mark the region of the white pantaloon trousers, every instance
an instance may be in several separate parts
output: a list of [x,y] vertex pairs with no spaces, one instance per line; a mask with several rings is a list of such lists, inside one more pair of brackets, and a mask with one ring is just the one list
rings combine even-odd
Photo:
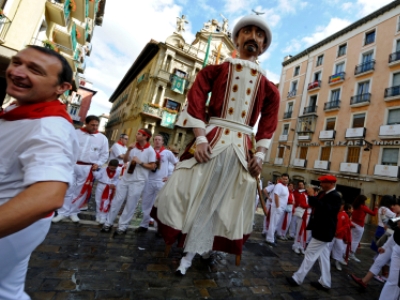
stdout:
[[374,262],[370,268],[369,271],[375,275],[378,275],[382,268],[384,266],[389,263],[390,260],[392,255],[393,249],[393,248],[396,244],[393,238],[393,236],[392,235],[384,245],[383,248],[385,248],[385,252],[384,253],[380,253],[376,258]]
[[271,206],[271,212],[269,226],[267,233],[266,240],[267,241],[271,243],[274,243],[274,238],[275,232],[280,221],[283,216],[283,210],[280,208],[276,208],[275,206]]
[[49,230],[52,217],[48,217],[40,220],[25,228],[15,233],[0,239],[0,300],[27,300],[31,298],[24,292],[25,281],[30,255],[45,238]]
[[148,228],[150,220],[151,220],[150,213],[155,201],[156,197],[158,193],[164,185],[165,183],[160,180],[161,181],[147,181],[144,188],[143,192],[142,201],[142,205],[143,217],[141,223],[140,222],[140,227]]
[[345,253],[347,245],[346,245],[342,239],[334,238],[332,242],[330,243],[329,244],[330,251],[332,252],[332,258],[338,261],[344,261],[344,259],[343,257]]
[[295,238],[296,234],[297,226],[298,228],[297,224],[297,220],[299,219],[296,215],[292,215],[292,218],[290,223],[289,232],[289,236],[293,238]]
[[[277,226],[277,230],[276,230],[279,236],[285,237],[287,232],[288,232],[290,224],[291,224],[292,216],[292,212],[288,213],[285,211],[284,211]],[[285,231],[283,228],[282,229],[285,218],[287,218],[287,222]]]
[[362,227],[354,223],[352,223],[354,227],[355,228],[351,228],[351,236],[352,240],[351,247],[351,252],[355,253],[362,238],[363,233],[364,231],[364,227]]
[[399,281],[400,263],[400,246],[396,244],[395,244],[393,248],[393,251],[391,259],[390,270],[389,276],[381,292],[379,300],[395,300],[399,299],[400,293],[400,289],[398,285]]
[[330,243],[320,241],[316,239],[312,238],[305,252],[305,256],[303,261],[298,271],[294,273],[293,278],[298,284],[302,284],[306,276],[313,266],[316,260],[318,259],[320,267],[321,272],[321,276],[318,282],[323,286],[327,288],[331,288],[330,260],[330,253],[328,245]]

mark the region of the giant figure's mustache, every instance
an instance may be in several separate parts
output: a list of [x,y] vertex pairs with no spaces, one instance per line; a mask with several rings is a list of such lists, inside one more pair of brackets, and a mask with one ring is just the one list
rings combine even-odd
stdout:
[[249,40],[244,43],[244,47],[247,51],[252,52],[257,52],[257,51],[259,47],[256,41],[254,40]]

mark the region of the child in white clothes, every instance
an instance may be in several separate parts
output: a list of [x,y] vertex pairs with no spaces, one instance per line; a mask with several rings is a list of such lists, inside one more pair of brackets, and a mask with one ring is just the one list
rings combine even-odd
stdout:
[[100,223],[100,224],[104,224],[106,219],[107,214],[111,205],[112,200],[115,194],[115,190],[120,176],[121,168],[118,168],[119,163],[117,159],[113,159],[109,161],[107,168],[101,168],[94,172],[94,178],[98,181],[95,194],[96,208],[96,221]]

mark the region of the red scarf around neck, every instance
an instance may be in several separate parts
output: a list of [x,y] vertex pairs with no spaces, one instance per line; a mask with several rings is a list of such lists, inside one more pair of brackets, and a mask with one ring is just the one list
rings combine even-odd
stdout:
[[46,117],[61,117],[65,119],[72,124],[72,120],[66,110],[66,106],[58,100],[47,102],[42,102],[31,104],[22,105],[18,106],[11,110],[7,111],[0,111],[0,118],[9,121],[14,121],[26,119],[40,119]]
[[137,142],[136,141],[136,145],[135,147],[143,152],[143,150],[148,148],[150,147],[150,143],[148,141],[143,147]]
[[121,145],[122,147],[126,147],[121,141],[117,141],[117,144]]
[[93,133],[87,132],[89,131],[85,128],[80,128],[80,130],[86,133],[91,134],[98,134],[99,132],[100,131],[96,131]]
[[158,150],[155,150],[156,156],[157,161],[160,161],[161,159],[161,155],[162,151],[166,150],[164,149],[166,148],[162,147]]
[[108,176],[111,180],[113,178],[116,172],[114,169],[114,171],[110,170],[107,166],[106,171]]

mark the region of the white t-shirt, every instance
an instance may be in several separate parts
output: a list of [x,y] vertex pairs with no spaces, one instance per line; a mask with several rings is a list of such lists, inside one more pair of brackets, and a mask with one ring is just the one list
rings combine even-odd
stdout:
[[15,121],[6,121],[0,118],[0,139],[1,143],[0,152],[0,205],[4,204],[29,186],[35,183],[45,181],[57,181],[72,184],[74,168],[78,157],[79,147],[76,132],[72,124],[62,117],[46,117],[39,119],[27,119]]
[[395,217],[397,215],[388,208],[383,206],[381,206],[378,210],[378,226],[384,227],[385,226],[384,222],[386,222],[390,219]]
[[128,171],[130,165],[133,157],[137,156],[141,162],[146,163],[154,163],[156,160],[156,155],[154,150],[153,147],[149,146],[149,147],[145,149],[142,151],[136,148],[132,149],[129,154],[129,161],[127,169],[126,169],[122,178],[123,181],[128,182],[140,181],[144,181],[148,180],[149,172],[151,172],[150,170],[138,164],[137,163],[134,171],[133,174],[129,174]]
[[127,147],[125,146],[123,146],[117,143],[114,143],[110,150],[109,160],[116,159],[118,159],[120,165],[122,165],[124,164],[123,159],[118,157],[119,156],[126,153],[127,149]]
[[113,177],[111,178],[108,176],[107,171],[107,167],[103,167],[105,168],[101,168],[97,171],[93,171],[93,174],[96,180],[97,180],[101,183],[108,184],[112,184],[116,185],[118,182],[121,170],[121,168],[117,168],[115,173]]
[[[279,199],[279,207],[284,210],[287,205],[289,193],[288,187],[280,183],[277,183],[273,191],[274,195],[278,195]],[[276,206],[274,198],[270,197],[272,198],[272,205],[275,206]]]
[[150,171],[150,172],[148,180],[151,181],[160,181],[164,178],[169,176],[169,166],[170,164],[174,166],[178,161],[178,160],[170,150],[165,149],[160,153],[161,159],[160,169],[159,170],[158,168],[156,172]]
[[96,164],[100,166],[104,165],[108,160],[109,155],[108,142],[107,138],[101,133],[94,134],[90,134],[79,129],[76,130],[78,138],[79,146],[79,150],[78,161],[89,163]]

